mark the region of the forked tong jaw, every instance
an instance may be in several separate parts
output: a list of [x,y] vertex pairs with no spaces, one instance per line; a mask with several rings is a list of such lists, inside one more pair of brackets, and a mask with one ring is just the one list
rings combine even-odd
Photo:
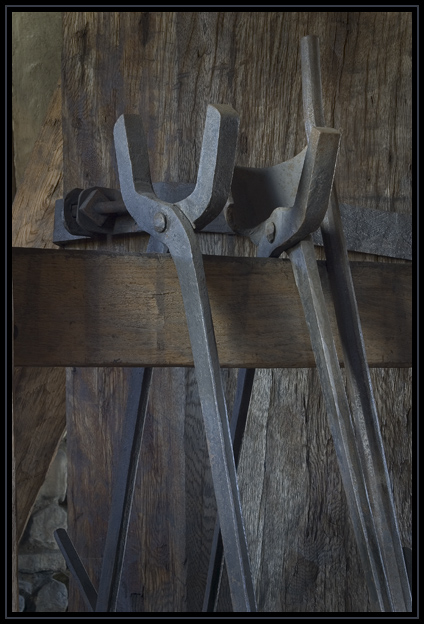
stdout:
[[[250,238],[259,247],[258,256],[278,256],[283,251],[292,247],[317,229],[325,216],[331,193],[340,141],[340,133],[334,129],[312,127],[309,143],[302,163],[300,154],[293,159],[276,167],[260,170],[261,175],[252,176],[252,183],[263,184],[263,188],[252,189],[256,197],[270,193],[266,186],[272,186],[274,190],[273,202],[279,202],[269,209],[264,205],[257,214],[264,214],[268,210],[269,217],[254,225],[254,216],[250,221],[253,227],[245,228],[246,216],[243,212],[247,207],[236,199],[240,191],[237,187],[239,176],[243,176],[244,184],[249,185],[248,169],[235,168],[233,183],[233,195],[234,203],[228,207],[226,216],[229,226],[235,231]],[[296,168],[301,167],[301,172],[298,176],[298,185],[293,204],[288,206],[284,204],[293,192],[287,188],[293,186],[293,177],[296,178]],[[249,193],[248,188],[244,188],[244,194]],[[282,178],[276,179],[280,171]]]
[[[192,193],[175,204],[188,219],[195,230],[200,230],[216,218],[224,208],[229,195],[234,167],[239,121],[237,113],[228,105],[208,105],[196,185]],[[154,236],[153,217],[161,206],[166,207],[167,203],[162,201],[156,196],[151,180],[148,152],[141,117],[137,115],[121,115],[114,126],[114,138],[122,195],[129,213],[145,230]]]

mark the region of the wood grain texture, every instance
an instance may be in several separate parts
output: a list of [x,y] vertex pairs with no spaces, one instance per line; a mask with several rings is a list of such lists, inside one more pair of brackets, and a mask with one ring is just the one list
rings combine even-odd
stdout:
[[53,242],[54,213],[55,201],[63,196],[63,153],[61,111],[61,87],[60,82],[54,91],[46,117],[45,121],[33,149],[29,163],[26,168],[23,183],[18,187],[12,207],[12,245],[16,247],[48,248],[57,249]]
[[[21,537],[38,493],[65,429],[65,371],[61,368],[15,368],[15,391],[14,406],[17,507],[17,539]],[[62,196],[63,191],[61,101],[61,89],[59,83],[55,90],[42,128],[36,143],[22,183],[17,190],[12,207],[12,246],[17,247],[26,247],[46,249],[58,249],[52,242],[55,200]]]
[[[125,573],[118,600],[118,612],[173,610],[183,608],[185,597],[184,567],[185,563],[184,541],[172,535],[185,523],[184,501],[172,500],[157,496],[156,491],[172,492],[182,487],[180,481],[184,479],[183,431],[181,413],[185,405],[184,390],[184,372],[182,368],[178,379],[171,371],[159,371],[157,383],[153,384],[145,425],[131,526],[124,563]],[[119,451],[122,414],[128,388],[126,383],[128,370],[121,368],[87,369],[69,368],[67,374],[68,411],[72,411],[74,418],[68,420],[69,456],[72,460],[69,466],[68,514],[72,521],[71,529],[80,554],[94,585],[98,587],[101,558],[106,534],[111,482]],[[140,551],[146,567],[140,570]],[[71,595],[72,600],[78,603],[80,597]],[[144,529],[145,525],[155,528],[148,532]]]
[[[113,125],[122,112],[142,114],[150,150],[153,181],[195,181],[207,103],[231,104],[241,116],[237,164],[244,166],[269,166],[291,157],[305,146],[302,111],[299,44],[301,36],[315,33],[320,39],[326,123],[342,130],[342,145],[336,177],[340,202],[411,213],[410,113],[412,12],[183,12],[64,12],[63,106],[65,190],[94,185],[118,186],[112,135]],[[256,383],[240,473],[244,513],[260,612],[366,612],[370,607],[349,522],[315,371],[308,369],[261,370]],[[149,519],[154,509],[163,509],[179,526],[170,523],[164,551],[174,554],[185,548],[185,568],[179,568],[186,595],[174,601],[174,586],[162,580],[137,544],[139,564],[131,569],[131,581],[141,588],[131,610],[148,610],[149,599],[157,612],[172,610],[200,613],[214,516],[214,505],[195,379],[192,371],[186,371],[186,413],[177,406],[174,417],[184,435],[185,488],[174,481],[171,492],[161,488],[163,464],[158,460],[149,482]],[[403,538],[411,533],[410,508],[400,509],[409,489],[411,469],[407,425],[410,406],[410,382],[406,371],[372,371],[378,390],[380,419],[385,424],[385,444],[394,450],[388,456],[398,513],[404,523]],[[229,241],[215,234],[200,237],[205,254],[253,255],[253,248],[236,236]],[[81,471],[74,469],[74,509],[69,519],[73,539],[87,539],[74,530],[81,510],[78,498],[87,495],[77,489]],[[154,541],[155,527],[138,519],[131,528],[148,543]],[[114,371],[109,382],[103,384],[101,399],[106,405],[114,394]],[[236,370],[224,371],[230,405]],[[103,455],[93,446],[91,452],[97,476]],[[85,610],[73,589],[69,610]],[[232,611],[223,588],[219,611]],[[175,504],[185,506],[186,516],[172,512]],[[110,240],[116,250],[133,244]],[[68,409],[68,419],[78,419],[78,412]],[[85,436],[93,435],[96,425],[94,420]],[[170,403],[162,383],[163,402]],[[389,400],[397,390],[400,401]],[[164,374],[182,375],[172,368]],[[161,591],[162,603],[155,601]]]
[[[317,612],[367,612],[369,606],[355,540],[348,516],[345,499],[316,370],[258,370],[239,468],[240,486],[246,511],[246,526],[256,583],[260,611]],[[402,543],[408,546],[412,537],[409,510],[412,492],[411,475],[408,465],[411,455],[411,371],[375,369],[371,374],[398,514]],[[228,610],[228,604],[223,604],[221,610]]]
[[[70,251],[24,250],[17,248],[12,256],[16,306],[16,362],[21,365],[67,366],[194,366],[182,297],[175,266],[170,256],[89,251]],[[204,266],[220,362],[223,367],[265,368],[315,367],[315,360],[289,260],[204,256]],[[412,361],[412,312],[411,265],[355,262],[351,267],[358,302],[369,366],[410,366]],[[334,334],[338,334],[324,262],[319,267]]]
[[[305,146],[301,92],[299,41],[305,34],[316,34],[320,37],[324,107],[328,124],[343,131],[337,173],[337,186],[341,202],[372,208],[410,212],[411,154],[411,12],[252,12],[129,12],[92,14],[81,12],[66,17],[65,38],[69,51],[80,50],[78,55],[65,54],[64,83],[66,121],[73,133],[65,137],[65,158],[71,160],[65,172],[65,188],[69,187],[66,178],[86,180],[85,185],[118,184],[112,137],[113,125],[120,114],[134,112],[143,115],[150,149],[153,180],[195,181],[206,103],[217,102],[230,104],[240,113],[240,131],[236,163],[242,166],[269,166],[293,156]],[[87,122],[86,111],[99,111]],[[108,49],[107,57],[95,53],[100,49]],[[84,151],[75,153],[83,145]]]
[[44,481],[49,467],[55,455],[66,426],[65,395],[65,370],[61,368],[15,367],[15,398],[14,402],[15,418],[15,445],[17,508],[17,530],[18,540],[21,538],[39,491]]

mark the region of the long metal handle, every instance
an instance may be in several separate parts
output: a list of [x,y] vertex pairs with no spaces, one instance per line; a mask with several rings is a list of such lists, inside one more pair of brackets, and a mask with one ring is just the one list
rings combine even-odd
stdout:
[[[352,280],[336,191],[334,184],[327,213],[321,227],[321,231],[325,250],[327,267],[341,341],[350,397],[361,468],[364,475],[369,496],[371,511],[376,526],[377,547],[383,562],[385,581],[378,602],[382,611],[406,612],[412,610],[412,598],[402,549],[389,477],[371,382],[354,289]],[[322,96],[318,37],[308,36],[301,40],[302,79],[306,132],[309,137],[310,128],[315,125],[325,127]]]
[[[230,424],[230,433],[233,446],[234,459],[236,468],[238,467],[242,444],[247,418],[249,405],[254,381],[255,369],[240,369],[238,373],[236,393]],[[223,557],[224,555],[221,530],[218,517],[216,523],[212,543],[209,564],[207,579],[202,612],[213,612],[216,604],[222,571]]]
[[175,246],[171,240],[169,246],[178,274],[183,298],[202,410],[216,500],[223,541],[233,607],[234,612],[256,612],[255,597],[244,527],[228,418],[208,295],[202,257],[197,238],[190,224],[181,219],[186,235],[186,240],[180,232]]
[[[129,212],[137,224],[168,247],[176,266],[182,293],[197,379],[217,505],[220,519],[234,611],[247,612],[256,610],[254,593],[243,523],[227,414],[201,252],[193,227],[201,227],[203,218],[208,222],[224,206],[214,200],[215,196],[222,199],[227,197],[234,163],[236,130],[238,126],[237,118],[229,107],[213,107],[209,125],[214,126],[216,137],[212,137],[208,132],[202,167],[204,174],[199,171],[198,184],[199,192],[174,205],[158,200],[151,184],[147,147],[140,117],[122,115],[115,124],[114,136],[122,196]],[[221,130],[230,139],[227,144],[225,137],[220,135]],[[196,199],[196,205],[190,206],[190,201]],[[206,175],[205,187],[201,182]]]
[[125,550],[132,503],[148,398],[152,375],[152,368],[132,369],[126,411],[123,426],[122,439],[117,472],[114,481],[105,547],[104,549],[99,587],[99,593],[95,589],[69,536],[64,529],[59,529],[54,532],[55,538],[86,605],[92,612],[115,612]]
[[288,252],[302,303],[316,362],[331,430],[353,526],[374,608],[378,605],[381,611],[391,611],[391,604],[386,590],[387,584],[373,511],[370,505],[369,493],[362,469],[361,461],[356,442],[351,416],[327,310],[319,276],[312,240],[310,236]]
[[[336,194],[333,192],[328,213],[321,229],[324,243],[327,262],[327,268],[341,342],[357,443],[360,452],[362,469],[366,480],[372,512],[376,523],[378,539],[387,580],[387,591],[392,611],[399,612],[412,611],[412,596],[402,547],[390,480],[366,355],[355,294],[343,238],[340,235],[341,223]],[[343,291],[343,297],[336,294]]]

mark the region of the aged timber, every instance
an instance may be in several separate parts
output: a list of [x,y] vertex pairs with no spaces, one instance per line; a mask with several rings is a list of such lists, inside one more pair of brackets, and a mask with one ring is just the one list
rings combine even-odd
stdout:
[[[14,386],[14,439],[16,476],[17,541],[21,538],[40,488],[44,480],[66,426],[65,397],[65,372],[64,368],[19,367],[15,357]],[[61,112],[61,87],[59,83],[52,96],[46,118],[35,145],[22,182],[17,190],[12,207],[12,245],[16,247],[56,249],[52,239],[55,202],[63,193],[63,154]]]
[[[13,257],[16,338],[15,357],[19,366],[192,366],[193,362],[181,294],[174,264],[171,257],[163,255],[127,254],[102,251],[64,251],[15,249]],[[221,367],[315,367],[314,359],[290,263],[286,260],[205,256],[205,268]],[[371,366],[409,366],[412,360],[412,286],[411,265],[355,262],[352,268],[363,326],[368,359]],[[324,264],[320,262],[320,268],[326,290],[327,302],[331,305]]]

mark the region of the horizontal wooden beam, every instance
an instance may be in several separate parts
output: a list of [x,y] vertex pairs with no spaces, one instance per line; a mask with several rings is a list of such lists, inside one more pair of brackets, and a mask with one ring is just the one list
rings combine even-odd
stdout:
[[[183,305],[176,271],[171,257],[162,255],[121,254],[99,251],[40,250],[15,248],[12,255],[15,322],[15,366],[193,366],[193,361]],[[205,256],[204,263],[221,367],[291,368],[315,366],[308,333],[290,264],[288,260]],[[373,367],[404,367],[412,364],[412,268],[410,264],[353,262],[352,269],[369,365]],[[320,262],[319,267],[334,331],[337,335],[325,264]],[[339,357],[342,350],[336,338]]]

